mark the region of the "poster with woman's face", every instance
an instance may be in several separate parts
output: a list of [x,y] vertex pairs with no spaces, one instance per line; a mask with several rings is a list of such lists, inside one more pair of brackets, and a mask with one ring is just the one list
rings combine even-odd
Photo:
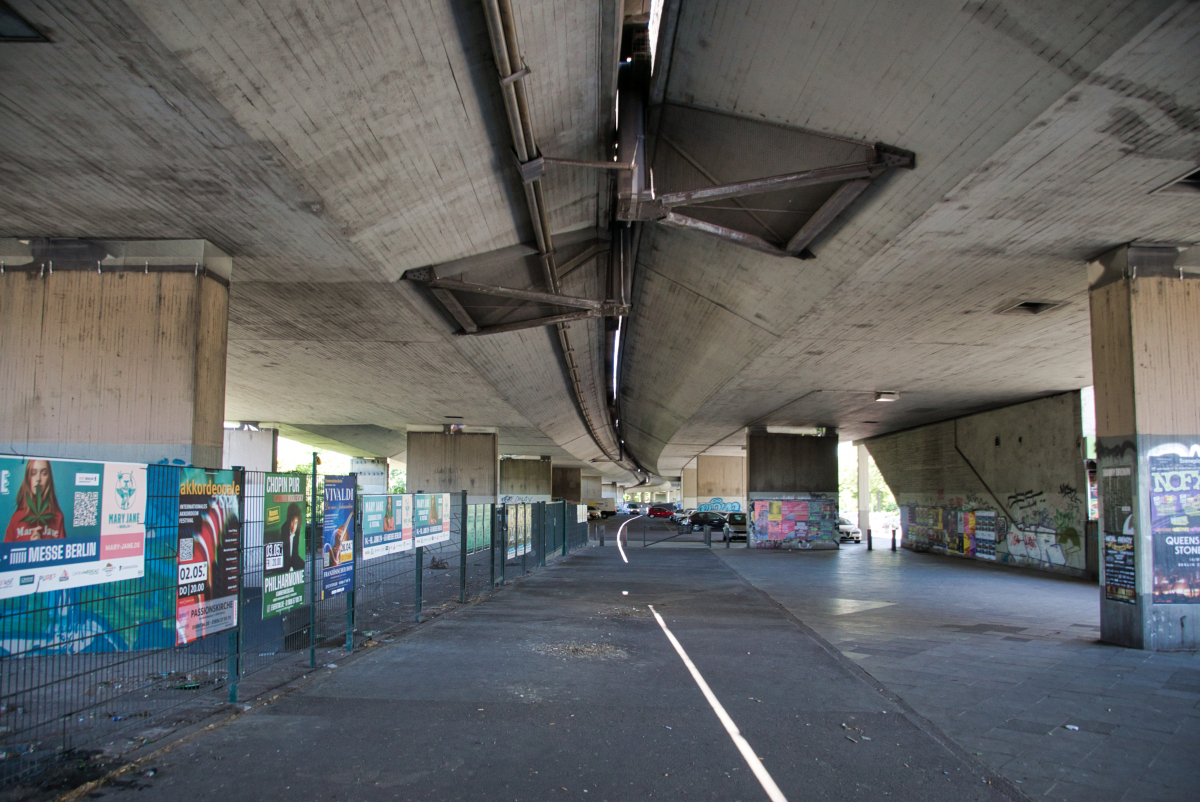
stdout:
[[144,573],[145,521],[147,474],[146,465],[0,456],[0,525],[5,526],[0,552],[0,598],[79,587],[142,577]]

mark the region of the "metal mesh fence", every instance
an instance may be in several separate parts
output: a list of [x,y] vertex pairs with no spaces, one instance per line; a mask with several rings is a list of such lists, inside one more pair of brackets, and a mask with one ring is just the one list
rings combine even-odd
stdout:
[[[143,577],[0,600],[0,784],[13,784],[66,755],[88,755],[116,744],[130,746],[129,734],[170,718],[177,724],[186,709],[196,719],[239,697],[239,686],[263,675],[256,687],[287,682],[335,650],[353,650],[499,585],[587,545],[587,524],[576,506],[563,503],[523,505],[467,505],[465,493],[451,494],[449,540],[364,561],[360,515],[355,516],[354,582],[347,592],[321,599],[320,520],[309,522],[302,605],[280,614],[263,617],[265,473],[240,472],[237,627],[176,646],[176,598],[179,588],[180,467],[149,466],[145,569]],[[312,510],[314,483],[304,476],[304,496]]]

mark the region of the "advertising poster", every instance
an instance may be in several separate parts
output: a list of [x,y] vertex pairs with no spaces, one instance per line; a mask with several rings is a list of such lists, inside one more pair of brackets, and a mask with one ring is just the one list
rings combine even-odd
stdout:
[[415,546],[422,547],[449,540],[451,536],[450,529],[450,493],[442,494],[417,494],[413,496],[414,511],[413,516],[413,534]]
[[1200,457],[1169,455],[1149,457],[1150,486],[1151,530],[1153,541],[1153,602],[1157,604],[1200,603]]
[[789,542],[799,548],[810,548],[819,542],[834,548],[839,540],[837,501],[814,495],[806,499],[757,500],[753,502],[751,514],[753,537],[759,543],[766,542],[768,548],[782,547]]
[[974,512],[975,530],[975,547],[974,556],[980,559],[994,561],[996,557],[997,529],[997,512],[988,510],[978,510]]
[[352,476],[326,476],[324,482],[324,501],[322,559],[322,599],[346,592],[353,587],[354,575],[354,528],[356,478]]
[[1133,604],[1136,600],[1135,534],[1131,467],[1110,467],[1102,469],[1101,492],[1103,503],[1104,574],[1106,599]]
[[133,464],[0,457],[0,523],[5,526],[0,552],[0,599],[144,577],[145,568],[145,514],[147,494],[147,465]]
[[188,467],[180,472],[177,557],[176,645],[183,645],[208,635],[236,627],[238,620],[238,601],[241,518],[239,502],[240,489],[233,471],[209,471]]
[[532,504],[511,504],[506,507],[508,519],[508,538],[506,559],[514,559],[527,553],[531,534],[531,523],[533,508]]
[[306,540],[306,503],[304,489],[307,476],[300,474],[284,474],[268,473],[265,478],[264,510],[263,619],[274,616],[304,604],[305,565],[307,553]]
[[362,557],[365,562],[391,554],[408,551],[414,549],[413,522],[413,504],[411,495],[368,495],[362,497],[362,532],[363,538]]

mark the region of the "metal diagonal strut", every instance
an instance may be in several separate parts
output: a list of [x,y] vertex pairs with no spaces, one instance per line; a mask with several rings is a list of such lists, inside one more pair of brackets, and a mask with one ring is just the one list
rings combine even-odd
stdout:
[[876,157],[874,161],[831,166],[733,183],[663,194],[657,198],[656,202],[667,208],[693,204],[808,186],[860,179],[872,179],[891,169],[903,167],[912,168],[915,164],[915,157],[909,152],[880,144],[875,146]]
[[790,253],[758,236],[704,221],[674,212],[670,210],[659,223],[670,227],[701,232],[754,250],[780,257],[812,258],[807,252]]
[[435,278],[427,282],[429,287],[439,290],[448,290],[511,298],[546,304],[591,309],[599,309],[604,305],[602,301],[539,291],[510,288],[499,286],[482,284],[452,279]]
[[609,316],[622,317],[628,314],[628,308],[607,304],[604,308],[581,310],[527,320],[480,327],[474,331],[463,331],[456,333],[461,336],[478,336],[516,331],[550,325],[560,324],[576,321]]

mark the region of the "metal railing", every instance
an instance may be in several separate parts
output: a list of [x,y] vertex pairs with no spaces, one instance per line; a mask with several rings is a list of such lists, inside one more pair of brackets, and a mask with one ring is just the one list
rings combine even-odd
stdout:
[[[145,572],[140,578],[0,600],[0,785],[10,785],[68,756],[89,755],[101,745],[122,742],[133,729],[145,730],[188,704],[211,713],[219,696],[235,703],[242,682],[262,674],[256,687],[282,684],[318,664],[318,651],[351,650],[483,593],[546,564],[547,557],[564,556],[587,545],[588,523],[579,521],[575,506],[561,502],[526,505],[467,504],[466,492],[452,494],[450,536],[447,541],[366,561],[362,560],[361,516],[356,514],[354,583],[347,592],[321,600],[321,562],[309,555],[304,572],[304,604],[277,616],[263,618],[264,506],[265,473],[241,472],[241,537],[237,627],[176,646],[176,611],[180,467],[152,464],[148,476]],[[310,544],[320,542],[321,521],[309,523]],[[311,503],[313,483],[305,480],[305,498]]]

